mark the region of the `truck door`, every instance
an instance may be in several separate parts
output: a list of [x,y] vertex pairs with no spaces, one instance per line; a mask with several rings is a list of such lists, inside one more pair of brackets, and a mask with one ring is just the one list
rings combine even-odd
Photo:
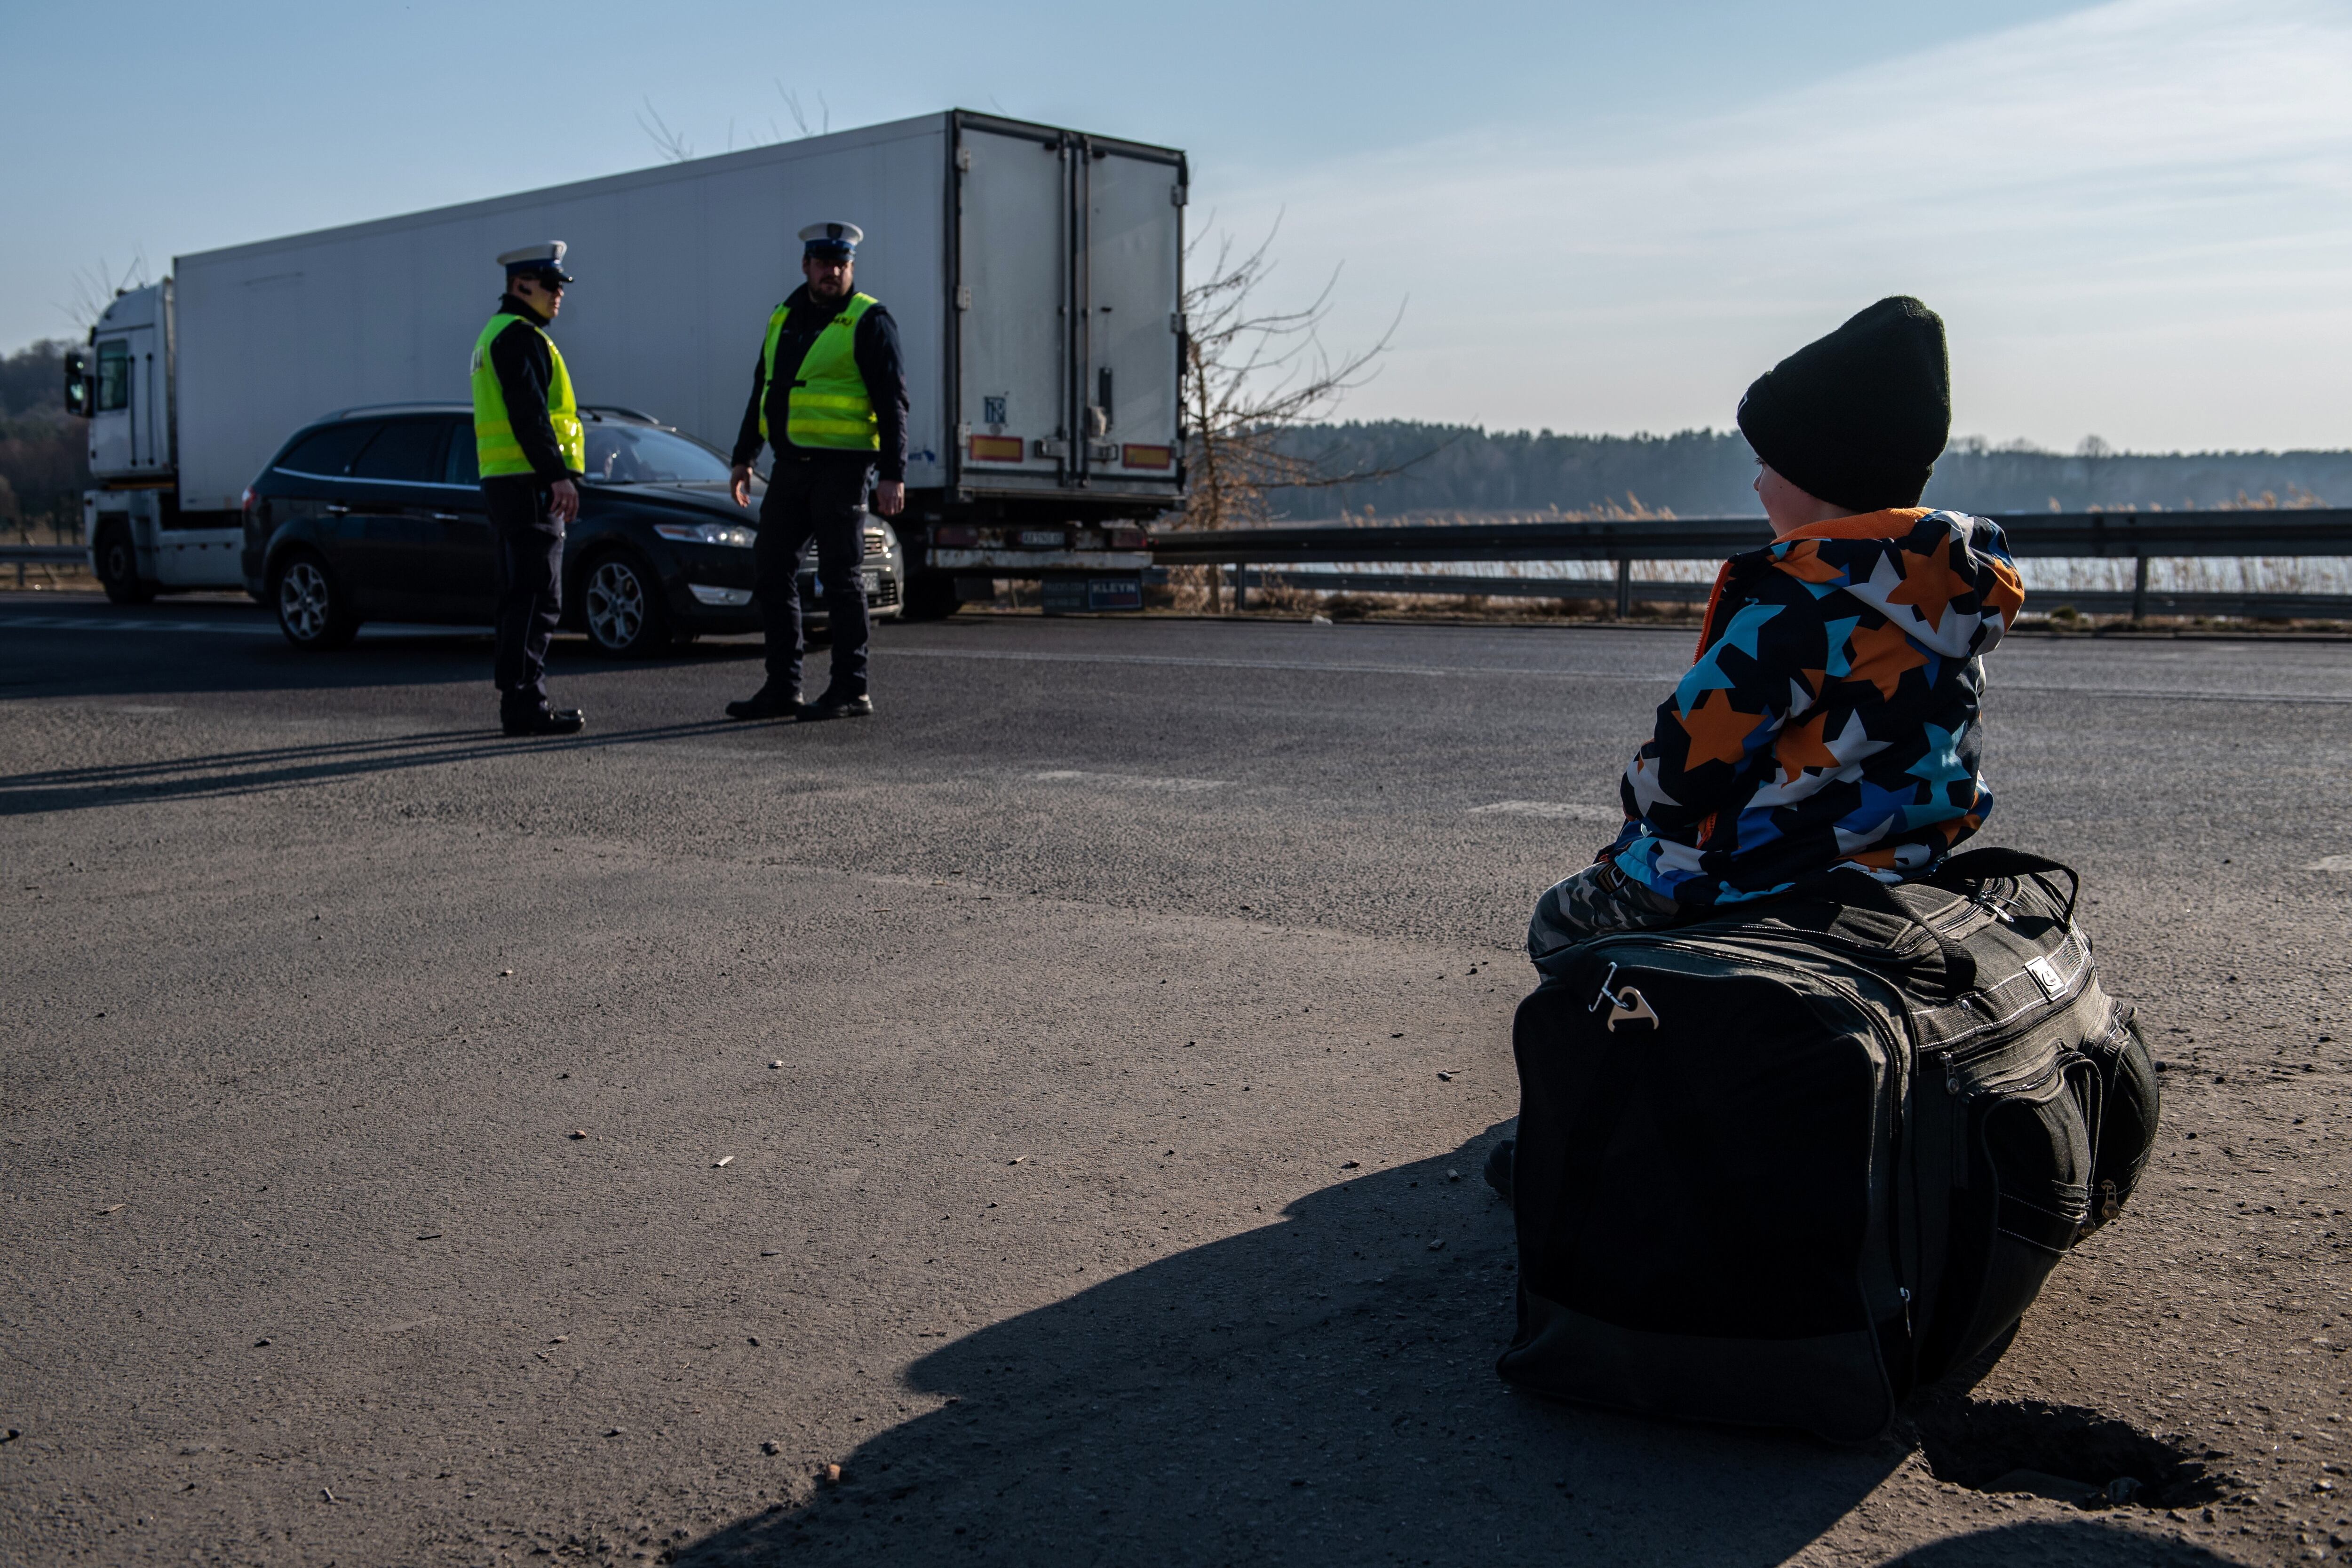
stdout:
[[1058,132],[1028,132],[969,123],[960,125],[956,158],[958,276],[954,278],[959,406],[955,415],[959,472],[967,486],[1051,489],[1073,472],[1071,374],[1072,149]]
[[1166,490],[1172,501],[1180,486],[1178,459],[1181,224],[1185,173],[1179,158],[1087,142],[1077,164],[1083,245],[1077,294],[1083,308],[1079,391],[1085,428],[1082,467],[1091,487],[1122,492]]
[[136,471],[137,459],[145,455],[137,451],[134,402],[138,360],[133,350],[133,332],[124,332],[100,338],[94,346],[95,395],[89,430],[89,466],[98,475],[126,475]]

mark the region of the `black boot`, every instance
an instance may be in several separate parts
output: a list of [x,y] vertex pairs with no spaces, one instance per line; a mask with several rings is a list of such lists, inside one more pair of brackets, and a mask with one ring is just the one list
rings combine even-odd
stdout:
[[773,683],[768,683],[751,698],[727,704],[725,711],[730,718],[740,720],[759,720],[793,716],[798,713],[802,706],[798,693],[781,689]]
[[540,708],[515,711],[502,715],[502,728],[505,736],[512,737],[577,734],[584,728],[584,713],[578,709],[558,710]]
[[803,706],[798,714],[799,722],[817,722],[846,717],[870,716],[874,710],[870,695],[842,696],[828,692],[815,702]]

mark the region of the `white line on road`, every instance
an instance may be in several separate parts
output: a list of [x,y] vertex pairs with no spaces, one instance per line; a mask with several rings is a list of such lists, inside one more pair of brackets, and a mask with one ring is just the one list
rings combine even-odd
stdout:
[[1624,821],[1622,809],[1571,802],[1528,800],[1507,800],[1469,809],[1469,815],[1510,815],[1616,823]]
[[1064,769],[1034,772],[1027,776],[1034,781],[1076,783],[1177,792],[1197,792],[1223,787],[1230,781],[1174,777],[1154,777]]
[[17,615],[0,617],[0,628],[37,630],[127,632],[219,632],[228,634],[265,635],[278,634],[276,625],[226,622],[135,620],[102,620],[86,617]]
[[[1516,677],[1668,687],[1681,677],[1683,670],[1633,672],[1489,665],[1433,665],[1149,654],[904,647],[877,643],[871,651],[884,656],[974,662],[1001,662],[1297,672],[1304,673],[1450,678]],[[2352,695],[2228,690],[2195,691],[1996,680],[1993,691],[2126,700],[2259,703],[2352,706]],[[0,615],[0,630],[193,632],[268,636],[279,634],[275,624],[226,622],[115,620],[89,617]],[[386,622],[363,626],[362,637],[481,637],[492,634],[489,627]]]
[[[1683,676],[1681,668],[1662,672],[1613,672],[1517,666],[1448,666],[1148,654],[913,648],[876,643],[872,651],[878,655],[949,660],[1284,671],[1388,676],[1463,677],[1513,677],[1670,686]],[[2352,695],[2231,690],[2216,691],[2090,686],[2000,680],[1991,687],[1995,695],[2016,692],[2134,700],[2234,702],[2352,706]]]
[[1672,684],[1682,672],[1626,674],[1504,666],[1442,666],[1172,655],[912,648],[877,643],[874,653],[898,656],[959,660],[1285,671],[1385,675],[1457,676],[1515,675],[1633,683],[1645,685]]
[[2324,857],[2303,867],[2306,871],[2334,873],[2352,873],[2352,854],[2339,854]]
[[[92,617],[52,615],[0,615],[0,629],[87,631],[121,632],[184,632],[266,636],[282,635],[275,622],[236,621],[175,621],[143,619],[115,620]],[[494,635],[494,627],[435,623],[370,622],[359,629],[361,638],[433,636],[480,637]]]

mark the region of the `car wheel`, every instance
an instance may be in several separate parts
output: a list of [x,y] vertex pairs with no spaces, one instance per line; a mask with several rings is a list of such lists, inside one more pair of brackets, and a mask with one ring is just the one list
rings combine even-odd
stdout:
[[903,598],[898,609],[898,618],[908,621],[936,621],[953,615],[961,606],[954,576],[943,573],[926,571],[911,574],[903,584]]
[[348,592],[335,579],[321,558],[307,550],[290,554],[278,566],[270,597],[282,632],[295,647],[308,651],[330,650],[349,645],[361,623],[351,611]]
[[634,657],[653,653],[667,646],[670,640],[667,612],[661,599],[657,581],[651,571],[633,558],[616,553],[599,558],[589,566],[583,580],[581,598],[583,622],[593,647],[610,657]]
[[94,570],[109,600],[113,603],[133,605],[149,603],[156,597],[154,585],[141,580],[137,574],[137,559],[130,530],[122,524],[108,524],[98,530],[93,547]]

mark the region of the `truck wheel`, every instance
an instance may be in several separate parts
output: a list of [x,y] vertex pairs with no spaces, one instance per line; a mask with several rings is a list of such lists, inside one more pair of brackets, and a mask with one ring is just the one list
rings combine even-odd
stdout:
[[932,621],[942,620],[955,613],[961,605],[954,576],[943,573],[923,572],[910,575],[905,583],[898,618],[908,621]]
[[669,644],[668,617],[656,580],[649,570],[629,555],[613,553],[593,561],[583,575],[581,596],[582,616],[593,649],[610,657],[638,657],[658,653]]
[[351,610],[348,591],[331,574],[323,559],[305,549],[288,555],[277,569],[270,596],[282,632],[295,647],[307,651],[327,651],[349,645],[361,624]]
[[136,552],[127,526],[117,523],[102,526],[97,532],[93,550],[95,572],[110,601],[117,604],[136,605],[152,602],[155,596],[155,587],[138,579]]

